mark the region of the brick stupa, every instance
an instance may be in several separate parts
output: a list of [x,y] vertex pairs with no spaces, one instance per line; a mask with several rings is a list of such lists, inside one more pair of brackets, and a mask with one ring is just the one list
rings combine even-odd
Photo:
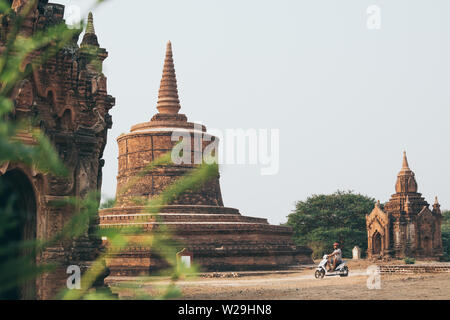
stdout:
[[[100,211],[101,223],[102,228],[128,226],[139,223],[145,233],[154,231],[163,223],[183,246],[179,247],[192,254],[194,263],[210,271],[281,269],[296,265],[312,263],[311,249],[294,245],[292,241],[292,231],[289,227],[270,225],[266,219],[242,216],[237,209],[224,207],[220,188],[219,175],[195,191],[186,192],[169,205],[163,207],[158,215],[146,213],[145,207],[135,205],[133,199],[140,198],[148,200],[156,196],[179,178],[193,170],[195,165],[183,164],[179,165],[161,166],[136,179],[137,175],[150,163],[162,155],[172,150],[176,143],[170,139],[173,132],[181,131],[194,137],[194,133],[201,134],[215,140],[206,131],[204,126],[188,122],[187,117],[183,114],[179,114],[180,106],[171,45],[169,41],[167,48],[157,107],[158,113],[148,122],[132,126],[131,132],[118,137],[119,151],[119,171],[118,175],[116,207]],[[108,264],[112,274],[119,275],[147,274],[158,269],[164,265],[156,255],[137,241],[136,245],[110,259]],[[137,183],[130,184],[134,179]]]

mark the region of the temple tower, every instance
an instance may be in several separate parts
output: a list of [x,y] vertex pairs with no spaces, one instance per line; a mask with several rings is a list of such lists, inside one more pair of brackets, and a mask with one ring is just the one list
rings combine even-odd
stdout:
[[[3,163],[0,168],[0,178],[2,182],[18,192],[26,200],[17,202],[18,207],[28,212],[29,220],[17,233],[24,234],[27,240],[39,239],[44,240],[54,239],[73,216],[75,209],[69,206],[62,207],[57,203],[74,197],[82,198],[92,191],[100,190],[102,182],[103,153],[106,143],[108,130],[112,125],[112,119],[108,112],[115,105],[115,99],[107,93],[107,80],[101,69],[102,63],[108,55],[107,51],[99,46],[93,26],[93,18],[91,13],[86,33],[80,46],[78,46],[79,33],[67,42],[62,49],[52,56],[42,65],[37,63],[43,53],[39,50],[31,54],[24,69],[30,71],[13,91],[14,111],[8,116],[14,120],[33,119],[38,127],[47,135],[56,149],[68,172],[67,176],[63,177],[37,171],[20,163]],[[101,251],[101,240],[91,232],[98,223],[99,218],[91,222],[89,231],[80,238],[55,242],[41,254],[36,257],[36,262],[54,264],[58,266],[55,270],[42,276],[24,292],[23,288],[18,288],[16,298],[24,298],[53,299],[61,290],[66,288],[67,275],[67,265],[79,265],[84,272]],[[51,4],[42,0],[36,2],[27,15],[20,31],[21,36],[28,37],[60,24],[67,28],[63,19],[65,6],[57,4]],[[3,16],[0,38],[1,52],[5,49],[7,35],[11,32],[13,17],[26,7],[28,0],[14,0],[11,5],[14,10],[11,16]],[[24,143],[34,143],[25,135],[19,137]],[[9,194],[1,194],[5,199]]]
[[[218,174],[203,185],[185,192],[169,204],[163,206],[158,214],[146,213],[146,207],[139,205],[138,199],[147,200],[152,199],[183,176],[196,168],[203,152],[210,143],[219,143],[218,139],[207,133],[206,126],[188,122],[186,115],[179,113],[181,107],[178,94],[171,42],[167,46],[157,105],[158,112],[147,122],[132,126],[131,132],[118,137],[119,151],[119,166],[116,207],[100,211],[102,228],[120,228],[138,223],[143,229],[143,233],[156,231],[161,226],[165,226],[180,244],[179,250],[184,249],[192,254],[194,262],[205,270],[215,271],[221,270],[274,269],[305,263],[312,263],[311,256],[312,251],[308,248],[296,247],[291,240],[292,230],[287,227],[269,225],[266,219],[242,216],[237,209],[229,208],[223,205]],[[137,241],[130,248],[109,259],[108,265],[112,273],[122,275],[145,274],[163,267],[164,263],[147,247]],[[148,171],[143,172],[144,168],[153,161],[172,150],[179,141],[179,137],[190,137],[192,144],[191,152],[187,157],[190,161],[174,164],[157,166]]]
[[[117,140],[119,147],[119,169],[116,200],[119,207],[130,206],[137,197],[141,197],[149,199],[157,195],[168,186],[172,184],[180,177],[188,173],[195,168],[195,157],[201,154],[206,144],[200,145],[195,145],[202,137],[213,142],[216,138],[206,133],[206,128],[201,125],[188,122],[185,114],[179,114],[180,107],[175,70],[173,60],[171,42],[167,46],[162,77],[159,92],[157,106],[158,113],[154,115],[150,121],[133,126],[130,133],[119,136]],[[187,135],[193,142],[191,150],[191,161],[182,165],[162,166],[141,177],[136,183],[129,183],[135,180],[136,175],[146,167],[151,162],[170,151],[178,142],[178,138],[172,139],[174,132],[181,138]],[[182,196],[171,204],[196,205],[223,206],[219,182],[219,175],[216,179],[210,181],[199,189],[191,192],[187,192]]]
[[418,186],[414,172],[410,169],[406,153],[404,151],[402,167],[398,175],[395,187],[396,193],[392,195],[390,201],[385,204],[383,209],[378,202],[371,214],[366,216],[367,229],[368,235],[368,257],[374,258],[383,257],[394,257],[399,258],[410,257],[438,259],[442,254],[441,223],[442,217],[439,204],[436,197],[435,203],[432,210],[429,209],[429,205],[418,191]]

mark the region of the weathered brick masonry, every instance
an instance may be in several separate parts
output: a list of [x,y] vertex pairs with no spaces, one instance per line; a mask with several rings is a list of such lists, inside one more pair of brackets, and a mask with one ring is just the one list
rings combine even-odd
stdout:
[[[92,15],[90,15],[87,29],[80,46],[78,46],[79,34],[75,35],[61,50],[42,65],[38,63],[43,52],[40,50],[32,53],[25,62],[22,71],[29,71],[27,77],[19,83],[13,91],[14,111],[8,116],[14,120],[31,119],[36,120],[36,124],[50,139],[68,171],[67,177],[56,176],[37,171],[18,163],[6,163],[0,166],[0,178],[4,184],[12,186],[10,190],[21,196],[17,205],[28,214],[26,219],[17,231],[23,239],[30,240],[37,238],[43,240],[53,239],[73,216],[75,208],[56,206],[56,202],[74,197],[84,197],[91,191],[100,190],[102,182],[103,153],[106,143],[108,130],[113,122],[108,112],[115,105],[115,99],[107,93],[107,80],[100,67],[109,54],[100,47],[94,31]],[[28,283],[25,287],[17,288],[15,298],[31,298],[48,299],[53,298],[60,290],[65,288],[67,277],[66,268],[70,265],[79,265],[84,271],[101,251],[101,239],[89,232],[82,237],[55,243],[42,254],[36,257],[37,263],[56,263],[59,267],[55,271],[40,277],[36,283]],[[20,37],[30,37],[52,26],[64,23],[64,6],[40,0],[34,6],[26,18],[20,30]],[[8,35],[13,27],[12,23],[14,16],[21,12],[28,1],[24,0],[12,0],[13,14],[1,16],[0,51],[4,51]],[[34,143],[32,137],[25,132],[18,136],[24,143]],[[90,231],[99,223],[93,220]],[[0,198],[9,196],[3,193]]]
[[450,264],[440,265],[383,265],[379,266],[379,272],[382,274],[408,274],[429,273],[450,273]]

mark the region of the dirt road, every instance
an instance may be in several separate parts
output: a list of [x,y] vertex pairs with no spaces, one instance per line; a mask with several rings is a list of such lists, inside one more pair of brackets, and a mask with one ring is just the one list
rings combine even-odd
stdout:
[[[200,278],[183,280],[176,282],[183,295],[182,299],[217,299],[221,300],[246,299],[298,299],[302,300],[319,299],[380,299],[384,300],[407,299],[450,299],[450,274],[405,275],[381,276],[381,289],[368,289],[367,282],[368,277],[364,269],[351,269],[350,277],[329,277],[319,280],[313,277],[314,270],[307,269],[299,273],[283,274],[268,274],[260,276],[249,276],[237,278]],[[140,289],[147,293],[154,294],[159,290],[154,288],[163,287],[169,282],[163,280],[154,282],[143,282],[139,284]],[[136,296],[133,290],[121,290],[120,283],[126,279],[117,280],[110,282],[114,291],[119,293],[122,298],[132,298]]]
[[381,276],[381,289],[367,289],[367,276],[358,275],[346,278],[330,277],[319,280],[308,278],[303,274],[278,279],[272,277],[268,278],[264,277],[257,279],[239,280],[233,279],[229,280],[213,281],[208,284],[180,283],[184,299],[306,299],[381,299],[450,299],[450,274],[419,276]]

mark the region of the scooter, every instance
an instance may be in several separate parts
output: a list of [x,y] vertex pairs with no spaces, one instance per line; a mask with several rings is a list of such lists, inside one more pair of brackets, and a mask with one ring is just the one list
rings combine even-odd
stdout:
[[347,266],[345,261],[342,261],[342,263],[338,265],[334,271],[328,272],[327,267],[326,269],[326,264],[328,260],[328,255],[324,255],[322,261],[321,261],[316,269],[315,274],[315,278],[317,279],[321,279],[325,277],[323,276],[335,276],[339,275],[340,277],[344,277],[348,276],[349,272],[348,266]]

